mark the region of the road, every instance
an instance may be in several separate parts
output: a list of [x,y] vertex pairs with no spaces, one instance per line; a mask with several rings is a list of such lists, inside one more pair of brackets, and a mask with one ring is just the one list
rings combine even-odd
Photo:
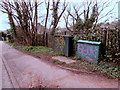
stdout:
[[9,74],[4,63],[3,64],[2,55],[2,44],[0,44],[0,75],[1,81],[0,79],[1,83],[0,86],[3,86],[0,88],[14,88],[11,81]]
[[4,64],[2,64],[2,88],[14,88],[11,80],[8,72]]
[[[48,87],[55,88],[53,87],[63,88],[118,88],[118,80],[110,79],[96,75],[91,75],[80,73],[81,74],[76,74],[72,72],[65,70],[56,66],[54,66],[42,61],[41,59],[38,59],[31,56],[25,54],[13,48],[9,45],[6,44],[2,42],[0,42],[3,46],[2,51],[3,49],[2,54],[3,56],[9,65],[18,83],[21,88],[26,88],[41,87]],[[107,89],[109,90],[111,89]]]
[[[3,44],[0,44],[0,75],[1,81],[0,79],[1,83],[0,82],[1,89],[4,88],[2,89],[11,88],[13,89],[14,88],[18,88],[18,83],[17,83],[13,74],[10,68],[8,63],[6,61],[3,56]],[[0,43],[4,43],[2,42],[0,42]]]

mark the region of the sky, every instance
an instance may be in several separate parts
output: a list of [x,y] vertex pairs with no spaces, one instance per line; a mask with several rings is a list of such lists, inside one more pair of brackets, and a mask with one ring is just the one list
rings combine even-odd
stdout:
[[[107,12],[113,8],[115,4],[115,7],[113,11],[111,11],[115,14],[112,14],[112,17],[106,17],[102,20],[101,21],[101,22],[105,22],[103,21],[107,18],[110,18],[108,19],[110,23],[111,22],[115,20],[115,18],[118,18],[118,4],[115,3],[119,1],[120,0],[115,0],[115,2],[114,0],[108,8],[106,8],[106,9],[103,13],[103,14]],[[0,13],[0,31],[4,31],[10,28],[9,24],[9,20],[8,19],[7,14],[5,14],[1,12]],[[61,18],[60,23],[59,22],[58,26],[63,28],[64,26],[65,28],[65,23],[62,21],[65,19]],[[74,1],[76,0],[70,0],[68,1],[72,4],[74,4],[78,3],[79,0]],[[44,12],[45,14],[45,8],[41,7],[39,9],[40,12],[42,11],[42,15]],[[37,20],[41,23],[42,19]],[[80,1],[82,2],[83,0]],[[67,1],[69,0],[65,0]],[[40,14],[41,14],[41,13],[38,13]],[[62,0],[62,1],[63,1],[64,0]],[[104,0],[104,1],[105,1],[106,0]]]

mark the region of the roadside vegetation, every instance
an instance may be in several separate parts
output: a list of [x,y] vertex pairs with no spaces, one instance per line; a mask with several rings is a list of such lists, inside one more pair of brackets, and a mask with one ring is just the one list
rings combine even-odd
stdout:
[[118,79],[120,76],[119,77],[120,73],[119,67],[120,69],[120,67],[116,65],[113,63],[109,63],[102,61],[98,64],[94,64],[89,62],[85,60],[79,60],[76,62],[71,64],[67,64],[64,62],[62,62],[58,60],[53,59],[53,61],[52,62],[56,64],[61,65],[63,66],[72,69],[70,68],[77,70],[77,73],[83,72],[94,73],[100,73],[98,74],[102,73],[101,74],[110,78]]
[[23,51],[34,53],[49,53],[53,55],[60,56],[64,56],[64,54],[59,52],[55,52],[51,49],[47,47],[43,46],[26,46],[18,45],[14,43],[8,42],[5,43],[9,44],[15,48]]
[[[92,63],[85,60],[83,60],[79,57],[75,56],[77,57],[70,57],[75,60],[76,60],[76,62],[71,64],[67,64],[64,62],[62,62],[56,59],[51,59],[51,61],[50,62],[57,65],[61,65],[62,67],[66,67],[71,69],[75,69],[79,71],[77,73],[81,72],[96,73],[94,72],[98,73],[97,72],[102,74],[110,78],[114,78],[115,79],[119,78],[120,73],[120,69],[119,71],[120,67],[118,65],[112,62],[110,63],[109,61],[109,63],[105,61],[102,60],[97,64]],[[14,43],[9,42],[5,42],[8,44],[19,50],[24,51],[22,52],[27,52],[36,54],[39,53],[39,54],[42,53],[40,54],[44,53],[48,53],[54,56],[64,56],[64,54],[62,53],[51,51],[53,50],[43,46],[24,46],[18,45]],[[44,57],[46,57],[45,55]]]

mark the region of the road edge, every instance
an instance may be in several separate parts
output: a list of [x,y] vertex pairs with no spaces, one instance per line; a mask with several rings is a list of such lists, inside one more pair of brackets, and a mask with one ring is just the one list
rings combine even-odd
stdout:
[[9,76],[14,88],[18,88],[16,89],[20,88],[18,83],[14,75],[13,74],[13,73],[8,64],[4,57],[2,55],[2,59],[3,63],[4,64],[7,71],[9,75]]

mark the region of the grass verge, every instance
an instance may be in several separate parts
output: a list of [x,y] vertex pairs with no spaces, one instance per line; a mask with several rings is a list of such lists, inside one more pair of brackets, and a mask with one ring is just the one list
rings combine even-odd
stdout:
[[9,42],[5,42],[8,44],[12,46],[17,49],[24,51],[35,53],[51,53],[52,55],[59,56],[64,56],[64,53],[59,52],[55,52],[52,50],[46,47],[42,46],[24,46],[18,45],[14,43]]

